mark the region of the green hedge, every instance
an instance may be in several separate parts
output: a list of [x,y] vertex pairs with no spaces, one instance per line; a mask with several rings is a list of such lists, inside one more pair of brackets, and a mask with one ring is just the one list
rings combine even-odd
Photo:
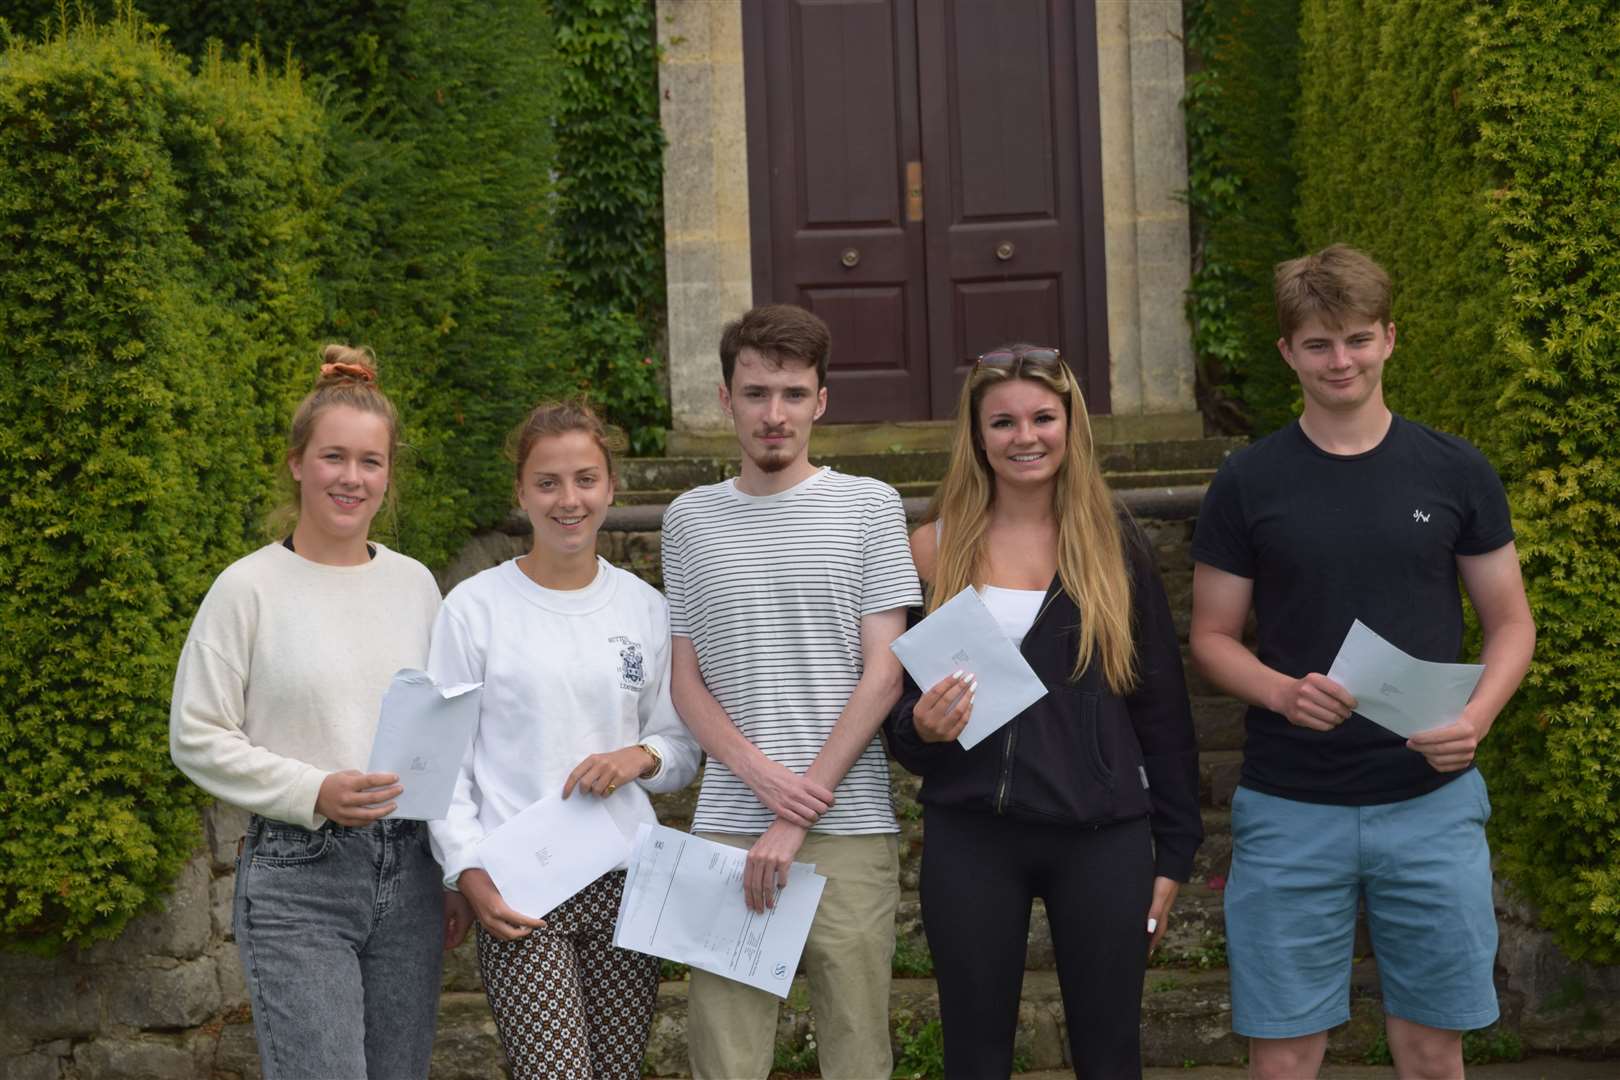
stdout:
[[662,156],[665,143],[660,124],[653,0],[550,0],[556,22],[557,61],[560,86],[557,115],[559,183],[558,229],[567,236],[559,259],[568,269],[577,295],[584,301],[657,319],[662,313],[664,290],[663,257]]
[[196,842],[199,793],[167,761],[167,712],[175,660],[193,612],[218,566],[247,550],[266,500],[280,433],[322,313],[315,281],[324,144],[321,114],[296,79],[271,77],[258,65],[207,60],[197,78],[142,29],[126,22],[34,46],[12,40],[0,61],[0,356],[0,481],[8,495],[0,505],[0,618],[8,640],[0,664],[0,944],[40,949],[112,935],[167,887]]
[[[506,433],[538,397],[585,390],[642,450],[659,444],[667,410],[647,326],[662,319],[660,156],[651,6],[598,1],[569,8],[570,60],[558,60],[549,8],[520,0],[390,0],[335,9],[293,1],[240,6],[153,0],[150,12],[191,63],[173,53],[119,0],[88,0],[66,15],[56,0],[21,0],[7,9],[9,50],[0,71],[0,325],[10,361],[0,391],[10,424],[0,435],[0,463],[14,495],[0,507],[0,568],[15,585],[0,611],[14,647],[0,659],[0,819],[0,943],[44,948],[115,934],[133,913],[155,902],[195,838],[199,795],[166,761],[166,702],[176,653],[196,604],[214,573],[253,544],[279,475],[286,419],[313,372],[316,345],[331,338],[373,345],[405,420],[401,515],[389,542],[441,566],[473,530],[510,512],[510,467],[501,453]],[[575,138],[569,164],[558,161],[554,132],[561,118],[627,144],[607,149]],[[616,207],[623,220],[608,247],[575,246],[572,233]],[[291,74],[267,76],[259,46]],[[563,82],[590,99],[567,104]]]
[[661,356],[666,312],[662,189],[664,136],[660,125],[654,0],[550,0],[555,22],[558,89],[556,104],[558,198],[554,227],[561,280],[582,311],[579,326],[594,352],[586,373],[592,394],[613,421],[627,429],[634,454],[660,453],[670,417]]
[[1620,94],[1607,91],[1620,64],[1620,10],[1612,3],[1540,0],[1481,5],[1462,0],[1304,0],[1301,34],[1302,95],[1295,159],[1300,175],[1299,232],[1307,248],[1342,239],[1364,247],[1389,266],[1396,280],[1399,343],[1387,377],[1390,401],[1400,411],[1468,436],[1490,454],[1508,484],[1539,641],[1533,670],[1480,754],[1497,809],[1491,828],[1498,872],[1535,906],[1570,956],[1600,963],[1620,962],[1620,542]]
[[[473,529],[500,521],[511,508],[510,468],[501,455],[506,434],[537,396],[573,387],[578,360],[555,344],[570,316],[555,284],[547,236],[552,170],[549,23],[539,5],[521,0],[474,4],[427,1],[406,4],[395,27],[389,11],[369,13],[386,81],[375,92],[348,80],[350,67],[318,69],[347,106],[334,120],[333,182],[341,192],[335,211],[346,246],[329,266],[335,338],[372,344],[389,373],[411,451],[403,460],[399,545],[431,566],[444,565]],[[321,10],[303,9],[309,41],[320,41]],[[294,54],[303,57],[303,34],[287,39]]]
[[1290,421],[1297,411],[1298,384],[1276,349],[1277,325],[1272,302],[1271,273],[1275,264],[1298,253],[1293,217],[1297,201],[1292,149],[1299,82],[1298,40],[1299,0],[1187,0],[1185,19],[1190,66],[1185,103],[1189,161],[1188,201],[1194,223],[1194,268],[1186,306],[1199,365],[1198,380],[1201,409],[1222,430],[1264,434]]
[[[401,460],[402,513],[391,543],[434,566],[444,565],[474,529],[498,523],[510,509],[509,470],[501,455],[504,435],[539,397],[583,391],[628,434],[635,452],[657,452],[670,417],[659,358],[663,320],[662,169],[653,9],[650,0],[498,0],[375,0],[363,5],[320,5],[294,0],[232,5],[196,0],[146,0],[140,6],[182,53],[200,59],[214,39],[230,50],[256,45],[270,57],[294,59],[329,107],[333,243],[321,277],[328,305],[327,337],[373,345],[382,360],[384,382],[401,406],[409,452]],[[14,26],[31,29],[58,19],[58,0],[19,0],[9,13]],[[123,0],[87,0],[83,6],[102,19],[113,16]]]

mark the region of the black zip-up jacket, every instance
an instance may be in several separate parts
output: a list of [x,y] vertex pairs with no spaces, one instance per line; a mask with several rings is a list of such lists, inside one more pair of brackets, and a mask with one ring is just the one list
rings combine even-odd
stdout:
[[[1078,610],[1055,577],[1020,650],[1049,692],[988,739],[965,751],[958,742],[928,743],[918,737],[911,714],[923,691],[907,676],[901,698],[884,724],[891,753],[907,770],[924,778],[919,797],[921,803],[990,813],[1031,822],[1093,826],[1149,817],[1155,848],[1156,875],[1186,882],[1202,837],[1197,748],[1178,639],[1164,589],[1145,536],[1129,519],[1121,523],[1132,593],[1138,685],[1123,698],[1106,688],[1097,655],[1077,682],[1071,679],[1078,643]],[[913,608],[908,621],[922,618]]]

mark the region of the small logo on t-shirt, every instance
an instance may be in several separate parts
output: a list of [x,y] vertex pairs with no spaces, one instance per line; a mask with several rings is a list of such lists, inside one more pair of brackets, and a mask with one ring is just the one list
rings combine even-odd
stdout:
[[645,674],[644,661],[641,645],[637,642],[624,636],[614,636],[608,640],[618,647],[620,662],[619,680],[622,689],[639,691],[645,687]]
[[1429,523],[1431,515],[1415,508],[1412,515],[1414,522],[1425,523]]

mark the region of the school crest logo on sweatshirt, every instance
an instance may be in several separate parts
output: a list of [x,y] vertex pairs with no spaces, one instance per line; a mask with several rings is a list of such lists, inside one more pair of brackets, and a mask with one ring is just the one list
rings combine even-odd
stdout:
[[619,681],[622,689],[640,691],[645,687],[645,667],[641,644],[624,636],[614,636],[609,639],[611,643],[617,646],[620,659]]

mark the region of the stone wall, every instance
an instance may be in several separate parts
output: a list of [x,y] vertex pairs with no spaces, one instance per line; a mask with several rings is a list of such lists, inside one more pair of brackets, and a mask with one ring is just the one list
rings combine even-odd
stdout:
[[[244,813],[217,805],[205,815],[204,838],[161,911],[141,917],[117,940],[49,959],[0,953],[0,1080],[96,1080],[108,1078],[255,1080],[260,1074],[240,966],[229,926],[236,843],[246,827]],[[1521,905],[1499,897],[1502,944],[1497,966],[1506,1026],[1518,1030],[1527,1049],[1613,1053],[1620,1045],[1620,968],[1597,969],[1569,963]],[[433,1076],[450,1080],[494,1080],[506,1074],[470,943],[447,958]],[[1185,635],[1191,591],[1190,521],[1183,499],[1159,499],[1148,493],[1132,500],[1156,548],[1180,631]],[[657,583],[658,534],[646,528],[648,508],[615,509],[599,545],[604,555]],[[661,1075],[684,1073],[684,985],[666,983],[648,1062]],[[445,587],[527,548],[526,536],[492,531],[474,540],[445,574]],[[904,825],[902,887],[913,894],[921,837],[909,782],[898,781],[897,800]],[[658,800],[661,815],[678,827],[690,819],[691,790]],[[1177,932],[1194,949],[1204,928],[1191,904],[1178,906]],[[1228,838],[1212,834],[1199,860],[1209,873],[1222,873]],[[1031,1027],[1032,1048],[1062,1052],[1054,1021]],[[913,895],[901,907],[899,931],[904,939],[921,942]],[[803,1007],[785,1009],[782,1024],[788,1038],[808,1028]],[[1038,917],[1031,943],[1032,970],[1044,967],[1039,958],[1044,921]],[[1223,1031],[1211,1034],[1234,1061],[1242,1046]],[[1179,1034],[1169,1029],[1144,1032],[1162,1042]],[[1031,1010],[1051,1012],[1056,1004],[1030,999]]]

